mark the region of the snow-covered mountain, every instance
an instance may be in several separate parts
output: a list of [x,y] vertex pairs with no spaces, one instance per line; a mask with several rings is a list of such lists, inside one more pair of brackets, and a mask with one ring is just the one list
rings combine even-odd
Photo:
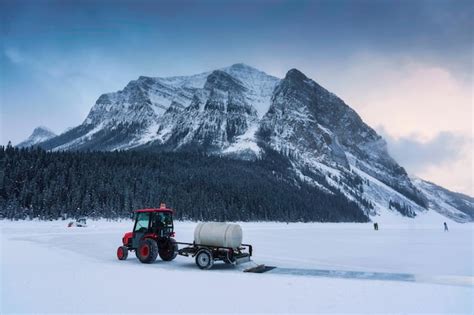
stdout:
[[250,135],[245,134],[250,130],[256,131],[259,119],[266,113],[270,105],[272,93],[279,80],[244,64],[236,64],[232,66],[210,72],[184,77],[157,78],[141,77],[131,82],[121,91],[101,95],[85,120],[81,125],[43,144],[44,148],[54,150],[71,150],[84,149],[107,150],[124,150],[144,146],[161,146],[171,149],[187,148],[195,146],[204,146],[210,150],[234,152],[253,149],[257,154],[259,150],[254,141],[248,142]]
[[287,155],[294,161],[296,169],[308,169],[323,174],[330,185],[338,187],[351,199],[363,203],[365,199],[373,205],[366,207],[372,214],[387,207],[390,200],[406,206],[413,211],[423,211],[426,201],[423,195],[414,187],[404,169],[397,164],[388,154],[385,141],[371,128],[364,123],[357,113],[336,96],[325,89],[296,69],[291,69],[274,91],[272,105],[262,120],[259,132],[264,142],[274,149]]
[[[386,211],[393,211],[411,217],[430,208],[462,221],[472,220],[472,217],[456,215],[460,202],[447,202],[446,198],[457,199],[451,195],[436,193],[408,177],[406,171],[388,154],[385,141],[372,128],[365,124],[356,112],[335,95],[325,89],[296,69],[290,70],[282,80],[243,64],[236,64],[228,67],[196,75],[164,78],[141,77],[131,82],[121,91],[101,95],[82,124],[58,136],[41,143],[42,147],[49,150],[127,150],[131,149],[176,150],[204,150],[212,154],[229,155],[245,159],[256,159],[269,150],[277,152],[287,157],[291,163],[295,176],[328,193],[341,193],[358,204],[368,215],[375,216]],[[443,204],[449,204],[452,208],[446,209]]]
[[18,147],[23,148],[21,147],[26,147],[33,146],[37,144],[48,140],[52,138],[57,136],[54,132],[47,128],[42,126],[38,126],[40,127],[35,128],[32,133],[27,139],[20,143],[16,145]]
[[412,181],[417,188],[428,198],[429,208],[434,210],[447,217],[455,221],[459,222],[474,221],[474,198],[460,193],[453,192],[435,184],[434,183],[417,178],[413,178]]

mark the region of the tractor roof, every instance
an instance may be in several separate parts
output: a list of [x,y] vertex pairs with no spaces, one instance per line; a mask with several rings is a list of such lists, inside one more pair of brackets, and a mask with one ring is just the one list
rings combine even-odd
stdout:
[[162,203],[160,206],[160,208],[150,208],[135,210],[135,212],[166,212],[173,213],[173,210],[169,208],[167,208],[165,204]]

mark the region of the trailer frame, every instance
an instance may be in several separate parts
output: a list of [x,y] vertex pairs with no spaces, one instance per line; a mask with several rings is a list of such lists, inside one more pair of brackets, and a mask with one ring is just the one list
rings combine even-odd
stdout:
[[195,258],[196,265],[201,269],[211,269],[215,261],[222,261],[227,264],[231,264],[235,265],[249,261],[253,253],[253,247],[249,244],[242,244],[237,248],[207,245],[185,242],[175,242],[179,245],[186,245],[185,247],[178,249],[178,254],[182,256]]

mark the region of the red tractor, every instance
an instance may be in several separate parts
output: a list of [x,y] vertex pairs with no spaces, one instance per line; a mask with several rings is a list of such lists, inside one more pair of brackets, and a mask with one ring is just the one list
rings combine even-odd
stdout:
[[124,261],[128,256],[128,251],[134,251],[138,259],[143,263],[151,263],[155,261],[158,255],[165,261],[171,261],[178,255],[178,245],[173,237],[175,236],[173,222],[173,210],[166,208],[166,204],[161,204],[159,208],[135,210],[135,221],[133,231],[125,233],[122,239],[123,245],[117,248],[117,258]]

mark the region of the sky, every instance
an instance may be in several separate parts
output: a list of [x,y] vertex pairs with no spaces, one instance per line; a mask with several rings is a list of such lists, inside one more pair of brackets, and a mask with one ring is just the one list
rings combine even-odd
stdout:
[[473,195],[472,171],[473,147],[473,10],[473,1],[386,1],[382,0],[324,1],[122,1],[45,1],[0,0],[1,43],[0,60],[0,144],[17,143],[27,138],[35,127],[41,125],[59,133],[82,122],[101,93],[120,90],[130,81],[141,75],[154,76],[189,75],[219,68],[242,62],[281,78],[289,69],[296,68],[340,97],[360,114],[363,120],[379,132],[387,141],[389,151],[410,174],[429,180],[453,190]]

